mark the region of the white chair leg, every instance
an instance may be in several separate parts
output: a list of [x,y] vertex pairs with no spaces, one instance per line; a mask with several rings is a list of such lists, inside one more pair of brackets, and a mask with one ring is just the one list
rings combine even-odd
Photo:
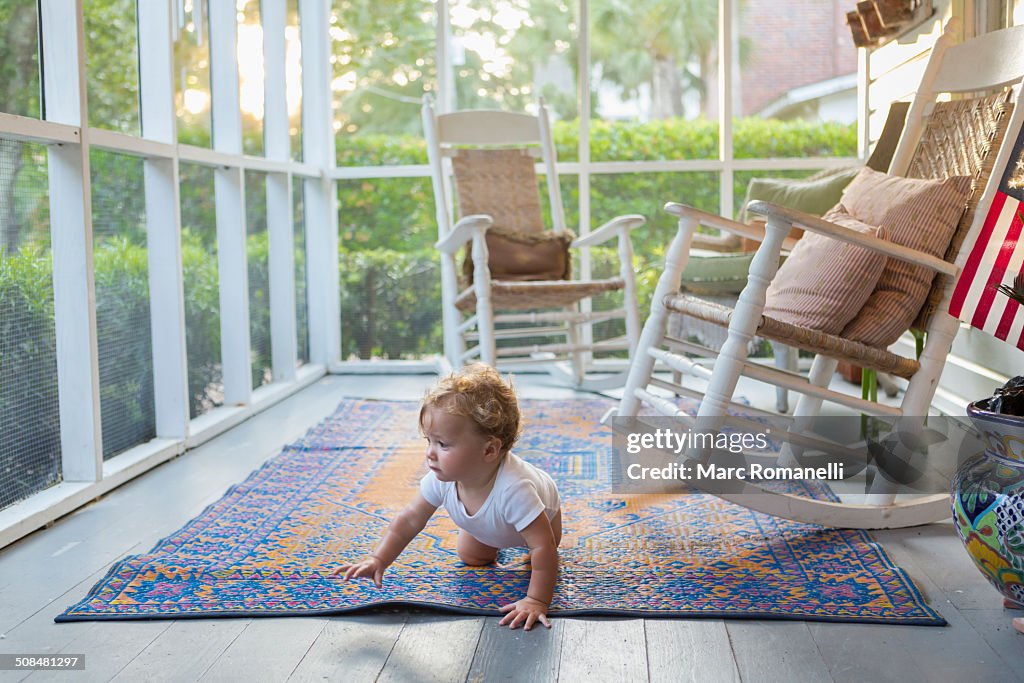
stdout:
[[[948,307],[948,293],[932,317],[932,321],[927,332],[926,342],[920,360],[920,367],[908,387],[901,403],[903,415],[910,418],[923,418],[927,416],[933,395],[960,324],[956,319],[944,312]],[[898,484],[877,473],[870,489],[870,501],[877,504],[891,504],[895,499]]]
[[458,283],[457,279],[455,261],[452,255],[442,252],[440,256],[440,266],[442,282],[442,314],[444,354],[451,366],[455,368],[462,366],[462,356],[465,351],[465,340],[459,329],[461,322],[461,315],[455,304],[455,300],[458,294]]
[[[823,399],[801,393],[794,411],[794,420],[790,428],[791,431],[801,433],[809,429],[820,412]],[[838,360],[818,354],[812,363],[808,378],[808,382],[812,385],[820,387],[828,387],[838,364]],[[799,449],[794,449],[791,443],[784,443],[780,449],[778,461],[779,465],[786,467],[799,466]]]
[[620,264],[620,276],[624,283],[623,294],[623,308],[625,312],[625,325],[630,357],[635,355],[638,346],[641,326],[638,307],[633,259],[633,251],[628,229],[622,228],[619,234],[617,247]]
[[[774,357],[775,365],[778,369],[794,372],[798,371],[798,350],[794,347],[777,342],[771,342]],[[776,410],[781,413],[789,412],[788,390],[786,387],[780,386],[776,388]]]
[[663,304],[665,296],[679,291],[680,277],[689,257],[689,247],[698,224],[697,219],[684,217],[679,220],[677,232],[666,254],[665,265],[652,298],[650,314],[643,326],[631,364],[624,391],[617,413],[622,416],[634,416],[638,414],[640,404],[635,394],[636,390],[647,386],[651,378],[655,361],[648,351],[660,345],[664,337],[669,310]]
[[472,257],[474,265],[474,291],[476,296],[477,326],[479,334],[480,358],[486,365],[497,366],[495,327],[491,295],[491,281],[488,264],[489,255],[486,243],[484,229],[479,229],[474,235],[472,245]]
[[882,389],[887,397],[892,398],[898,395],[899,391],[899,387],[894,380],[892,375],[880,372],[875,374],[877,383]]
[[[579,350],[575,350],[570,352],[569,356],[571,365],[573,386],[578,387],[582,385],[584,378],[584,352]],[[576,346],[580,344],[581,336],[580,324],[570,321],[568,324],[568,340],[571,345]],[[571,307],[566,309],[571,312],[578,310],[578,307]]]

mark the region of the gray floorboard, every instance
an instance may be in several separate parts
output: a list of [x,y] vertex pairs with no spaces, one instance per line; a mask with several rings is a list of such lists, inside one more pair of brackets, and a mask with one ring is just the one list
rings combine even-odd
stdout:
[[[112,631],[118,631],[117,626],[123,627],[125,622],[74,623],[54,624],[54,617],[65,610],[66,605],[76,602],[87,593],[88,589],[106,573],[107,568],[103,567],[92,574],[83,576],[76,585],[64,593],[37,605],[37,610],[11,630],[0,634],[0,651],[7,653],[30,653],[47,654],[77,652],[70,645],[77,640],[84,644],[83,638],[93,626],[110,626]],[[172,622],[137,622],[141,624],[157,623],[165,628]],[[144,639],[148,627],[139,630],[140,637]],[[107,653],[100,649],[96,654],[100,657],[105,657]]]
[[492,617],[485,620],[480,639],[475,652],[468,681],[548,681],[557,680],[559,676],[559,663],[566,620],[553,618],[551,630],[539,624],[527,633],[520,628],[513,630],[499,625],[500,617]]
[[665,682],[679,683],[713,681],[740,681],[725,622],[717,619],[696,620],[649,619],[645,623],[646,647],[650,681],[654,683]]
[[[1024,637],[1012,630],[1010,618],[1024,613],[1002,610],[1000,597],[970,562],[950,523],[873,534],[897,565],[903,567],[950,626],[938,628],[768,621],[597,619],[555,618],[553,630],[508,631],[493,617],[464,617],[409,611],[326,618],[171,620],[53,624],[53,617],[81,598],[115,561],[127,554],[144,552],[189,521],[278,450],[328,415],[344,395],[417,401],[433,377],[426,375],[377,377],[331,376],[210,442],[163,465],[0,552],[0,653],[85,653],[88,670],[73,674],[78,681],[139,680],[371,681],[378,680],[512,680],[617,681],[898,680],[902,683],[933,680],[1024,680]],[[536,377],[518,383],[522,397],[565,398],[573,393]],[[69,679],[68,673],[35,672],[27,680]],[[0,672],[0,682],[26,679],[25,672]]]
[[742,680],[746,683],[752,683],[785,681],[795,683],[828,681],[833,680],[822,654],[810,635],[807,623],[792,621],[737,620],[726,623],[731,645]]
[[[286,681],[296,668],[327,625],[327,620],[323,618],[295,618],[289,619],[257,618],[250,621],[244,629],[202,675],[202,680],[215,682],[236,680],[277,682]],[[267,657],[267,653],[273,653],[273,658]]]
[[289,682],[349,681],[356,683],[375,681],[385,666],[407,619],[406,614],[387,614],[330,618],[289,678]]
[[221,656],[249,624],[250,619],[224,619],[194,620],[184,619],[173,623],[125,666],[112,680],[127,683],[145,681],[149,683],[163,681],[198,681],[203,675]]
[[435,615],[413,614],[408,617],[377,680],[383,682],[393,681],[398,682],[417,681],[417,683],[446,683],[465,680],[485,622],[484,617],[456,617],[445,615]]
[[[1008,664],[964,616],[949,596],[949,589],[932,580],[933,568],[940,563],[949,566],[966,565],[975,572],[950,525],[939,524],[919,529],[894,530],[874,533],[876,540],[886,539],[883,543],[893,561],[907,573],[930,603],[949,622],[947,627],[889,626],[861,624],[809,624],[812,636],[836,681],[861,681],[866,679],[882,681],[945,680],[1010,681],[1015,679],[1024,659],[1018,653],[1016,665]],[[950,575],[947,568],[935,572],[944,577]],[[990,588],[994,602],[999,596]]]
[[1014,674],[1013,680],[1024,681],[1024,637],[1012,627],[1011,619],[1016,616],[1024,616],[1024,612],[1017,610],[1011,611],[998,607],[993,609],[981,610],[965,609],[960,611],[963,616],[984,639]]
[[[140,622],[127,629],[124,623],[114,622],[103,622],[71,625],[68,634],[72,639],[60,649],[60,654],[85,654],[85,675],[88,680],[101,681],[111,680],[127,665],[171,627],[173,622],[167,620]],[[70,674],[62,671],[38,671],[29,677],[30,682],[67,680]]]
[[574,681],[627,683],[649,680],[645,644],[644,621],[639,619],[606,619],[580,618],[576,619],[565,619],[559,673],[559,680]]

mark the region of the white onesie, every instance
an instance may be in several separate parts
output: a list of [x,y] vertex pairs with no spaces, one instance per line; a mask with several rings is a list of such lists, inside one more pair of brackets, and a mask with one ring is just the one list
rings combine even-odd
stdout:
[[431,471],[420,481],[420,491],[426,501],[437,508],[443,504],[455,524],[484,544],[497,548],[521,547],[527,545],[520,532],[532,523],[542,511],[552,520],[560,510],[559,497],[555,483],[547,473],[509,452],[500,467],[492,489],[484,503],[474,515],[469,515],[458,496],[456,482],[440,482]]

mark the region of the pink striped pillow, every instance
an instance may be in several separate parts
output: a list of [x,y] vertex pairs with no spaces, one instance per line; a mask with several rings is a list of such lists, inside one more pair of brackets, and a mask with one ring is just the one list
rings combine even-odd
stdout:
[[[925,180],[892,176],[865,168],[844,191],[839,209],[862,221],[881,226],[890,241],[943,258],[966,206],[972,182],[971,176],[955,176],[938,180]],[[927,298],[935,275],[934,271],[894,258],[889,258],[873,292],[863,308],[841,332],[844,338],[881,348],[891,345],[913,322]]]
[[[883,254],[812,232],[805,232],[769,286],[766,296],[765,315],[780,321],[836,335],[853,319],[872,293],[885,265],[886,258]],[[861,232],[884,237],[881,231],[848,215],[828,212],[824,219]]]

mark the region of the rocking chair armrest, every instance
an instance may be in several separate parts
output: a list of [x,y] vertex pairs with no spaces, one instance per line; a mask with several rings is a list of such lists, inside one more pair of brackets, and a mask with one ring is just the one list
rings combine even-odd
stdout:
[[913,264],[922,266],[945,275],[954,276],[959,272],[957,266],[935,256],[839,225],[828,222],[816,216],[762,201],[753,201],[748,205],[747,210],[766,216],[769,220],[777,219],[787,224],[792,225],[845,242],[863,247]]
[[435,243],[435,247],[443,253],[454,254],[462,245],[471,240],[478,230],[484,233],[493,223],[491,216],[482,214],[474,214],[460,219],[450,232],[442,239]]
[[[699,224],[718,229],[759,242],[763,242],[765,238],[765,230],[763,226],[751,225],[710,213],[680,203],[670,202],[665,204],[664,209],[668,212],[680,218],[689,218],[697,220]],[[782,251],[791,251],[798,240],[787,236],[783,242]]]
[[590,233],[573,241],[571,247],[576,248],[594,246],[605,242],[624,231],[628,232],[646,223],[646,218],[638,214],[630,214],[616,217]]

